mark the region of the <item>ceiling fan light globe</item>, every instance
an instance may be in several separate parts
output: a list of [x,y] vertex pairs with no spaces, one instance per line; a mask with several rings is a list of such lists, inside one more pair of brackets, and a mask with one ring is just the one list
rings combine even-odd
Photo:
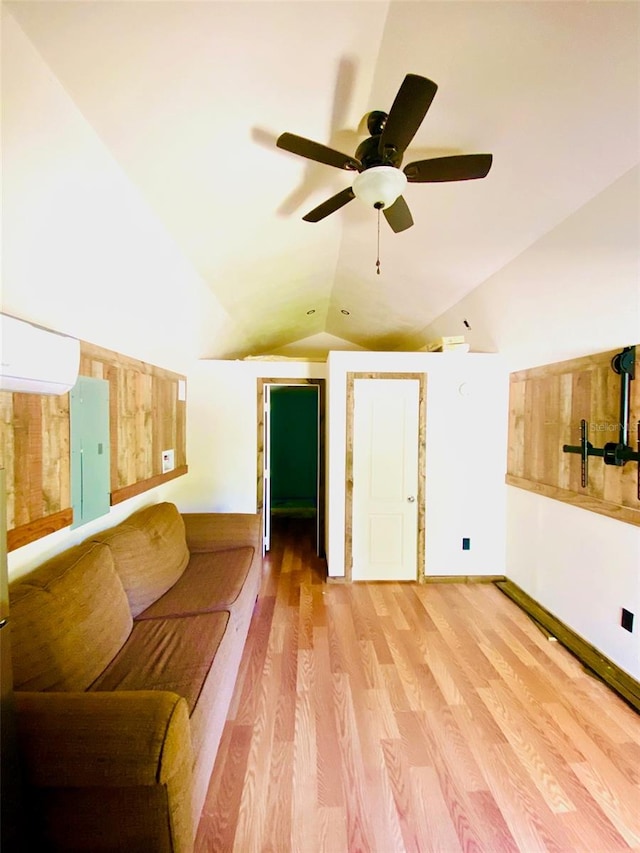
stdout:
[[365,170],[357,175],[352,185],[353,194],[367,205],[377,208],[389,208],[402,193],[407,183],[407,177],[400,169],[390,166],[376,166]]

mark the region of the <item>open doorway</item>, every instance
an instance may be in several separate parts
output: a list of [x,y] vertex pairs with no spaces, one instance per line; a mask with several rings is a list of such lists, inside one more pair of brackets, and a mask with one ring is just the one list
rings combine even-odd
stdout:
[[316,553],[324,557],[325,494],[324,488],[324,379],[258,379],[258,409],[260,421],[258,425],[258,505],[262,508],[264,523],[264,552],[271,549],[272,521],[276,518],[293,518],[304,519],[315,527]]

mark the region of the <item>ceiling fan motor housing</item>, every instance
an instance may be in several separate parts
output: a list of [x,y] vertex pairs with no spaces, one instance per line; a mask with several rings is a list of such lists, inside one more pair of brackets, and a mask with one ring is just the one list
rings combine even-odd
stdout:
[[399,168],[402,162],[403,152],[398,152],[396,148],[392,146],[386,146],[384,151],[380,153],[380,134],[368,137],[360,143],[356,151],[356,159],[360,161],[365,170],[374,166],[379,166],[384,165]]

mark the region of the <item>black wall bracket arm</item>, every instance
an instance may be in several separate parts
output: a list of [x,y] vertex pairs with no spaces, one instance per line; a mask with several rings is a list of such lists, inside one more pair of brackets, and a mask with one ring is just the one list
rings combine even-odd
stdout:
[[603,448],[596,448],[588,440],[588,422],[584,419],[580,420],[581,438],[580,445],[563,445],[563,452],[581,454],[581,484],[584,489],[588,484],[588,457],[593,456],[603,458],[605,464],[621,467],[630,461],[638,462],[638,500],[640,500],[640,420],[637,425],[637,450],[633,450],[629,443],[630,389],[630,383],[635,377],[635,346],[627,347],[613,357],[611,366],[615,373],[619,374],[621,378],[620,399],[620,414],[618,442],[607,442]]

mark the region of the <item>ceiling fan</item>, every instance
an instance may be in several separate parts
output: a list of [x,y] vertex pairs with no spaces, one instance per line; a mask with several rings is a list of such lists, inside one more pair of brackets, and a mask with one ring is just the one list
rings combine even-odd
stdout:
[[279,148],[314,161],[349,171],[359,172],[352,185],[328,199],[303,217],[304,221],[317,222],[339,209],[356,197],[382,211],[393,232],[400,232],[412,226],[413,219],[402,193],[407,183],[421,183],[469,180],[486,177],[492,165],[492,154],[455,155],[412,162],[400,169],[403,157],[429,108],[437,90],[437,85],[427,78],[414,74],[407,74],[399,89],[389,112],[375,111],[368,114],[367,125],[370,136],[360,143],[353,157],[308,139],[289,133],[280,135],[276,143]]

